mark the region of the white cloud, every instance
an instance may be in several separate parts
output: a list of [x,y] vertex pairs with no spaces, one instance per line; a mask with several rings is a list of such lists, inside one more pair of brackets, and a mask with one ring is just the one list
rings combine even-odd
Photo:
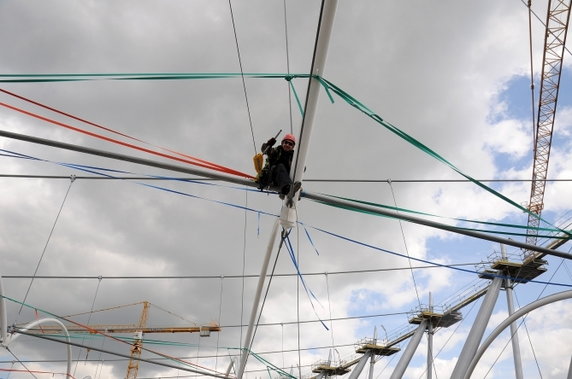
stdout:
[[[261,265],[272,224],[282,205],[274,195],[243,191],[215,180],[202,184],[152,180],[144,183],[165,188],[164,192],[130,180],[75,179],[56,224],[55,219],[73,175],[89,175],[63,166],[5,157],[0,175],[60,175],[62,179],[1,178],[0,254],[7,297],[22,301],[45,245],[47,250],[37,273],[54,277],[35,279],[26,303],[62,316],[146,300],[168,311],[151,313],[149,326],[219,321],[224,329],[215,338],[201,340],[195,335],[160,335],[157,339],[184,342],[185,346],[145,346],[209,366],[218,353],[217,369],[224,370],[244,338]],[[452,1],[422,4],[382,3],[368,0],[359,3],[339,2],[324,76],[390,122],[475,179],[529,179],[531,168],[522,167],[531,146],[525,120],[528,115],[509,118],[510,104],[499,101],[513,78],[528,74],[528,10],[523,4],[489,1],[465,5]],[[303,277],[317,298],[314,312],[285,248],[281,251],[253,347],[272,363],[289,368],[301,363],[304,376],[314,361],[326,359],[333,339],[337,359],[347,359],[353,355],[353,342],[383,325],[389,335],[407,325],[407,312],[428,301],[430,291],[434,299],[445,298],[477,275],[440,268],[414,270],[415,284],[409,266],[422,264],[392,254],[450,264],[482,261],[489,255],[492,244],[414,224],[335,208],[302,198],[297,215],[308,229],[296,228],[290,236]],[[49,2],[3,2],[0,6],[0,45],[6,53],[0,65],[0,73],[64,73],[239,72],[239,61],[228,1],[73,2],[57,0]],[[145,147],[163,146],[253,174],[251,157],[262,142],[281,129],[299,134],[302,117],[284,79],[245,78],[248,108],[240,75],[230,79],[3,83],[2,88],[151,143]],[[321,91],[306,163],[304,191],[337,195],[444,216],[496,221],[521,217],[520,212],[474,184],[449,181],[464,178],[443,163],[379,125],[337,97],[332,105],[325,91]],[[263,1],[232,3],[243,71],[254,73],[284,73],[306,73],[310,68],[320,4],[300,0],[287,2],[288,56],[286,50],[283,4]],[[66,129],[3,107],[0,111],[0,126],[4,130],[172,163],[163,157],[153,156]],[[182,175],[149,167],[1,138],[1,147],[41,158],[128,171],[134,175]],[[570,100],[564,95],[559,102],[557,137],[551,158],[550,177],[569,179]],[[450,336],[443,330],[435,335],[436,345],[445,347],[436,362],[439,378],[450,374],[469,325]],[[135,142],[2,93],[0,101],[76,127],[125,141]],[[569,184],[562,181],[546,185],[545,210],[562,216],[569,212]],[[127,363],[108,359],[103,363],[80,363],[76,376],[122,377]],[[14,351],[22,359],[62,358],[61,350],[22,341]],[[493,186],[520,205],[529,201],[529,182]],[[92,323],[137,323],[140,313],[94,313]],[[8,302],[9,322],[20,322],[38,317],[31,308],[18,315],[18,303]],[[173,370],[142,365],[141,375],[177,375]],[[550,368],[562,369],[552,361],[553,344],[546,344],[540,355]],[[292,80],[302,103],[306,95],[306,79]],[[535,60],[540,59],[541,33],[534,26]],[[422,375],[423,363],[413,362],[407,375]],[[13,357],[3,351],[0,368],[10,367]],[[553,329],[567,333],[567,324],[555,319]],[[263,365],[250,358],[249,368],[263,369]],[[334,329],[328,332],[318,323],[318,317]],[[535,322],[531,328],[541,333],[546,326]],[[495,312],[495,323],[501,319],[502,303]],[[29,368],[51,368],[51,364],[33,364]],[[495,367],[493,377],[501,377],[503,368]],[[116,349],[128,354],[128,345]],[[366,179],[377,182],[347,182]]]

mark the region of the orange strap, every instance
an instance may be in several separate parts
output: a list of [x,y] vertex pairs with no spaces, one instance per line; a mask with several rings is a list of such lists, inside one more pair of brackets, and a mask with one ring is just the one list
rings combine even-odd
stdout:
[[[100,139],[127,147],[151,154],[205,168],[247,178],[254,179],[251,175],[220,165],[187,155],[168,150],[169,152],[177,154],[185,158],[183,158],[153,150],[122,141],[99,134],[78,128],[65,123],[48,118],[8,104],[0,102],[0,105],[35,118],[72,130]],[[143,141],[98,125],[67,114],[64,112],[58,111],[30,100],[32,103],[37,104],[46,108],[101,128],[141,142]]]

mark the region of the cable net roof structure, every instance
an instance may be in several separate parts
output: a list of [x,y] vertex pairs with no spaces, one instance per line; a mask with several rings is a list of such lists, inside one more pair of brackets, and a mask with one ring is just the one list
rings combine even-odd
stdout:
[[[71,373],[76,378],[126,377],[133,343],[142,338],[137,378],[212,376],[236,377],[272,229],[284,205],[275,192],[256,189],[252,157],[266,140],[281,131],[300,137],[311,70],[322,3],[302,1],[112,1],[5,2],[0,7],[0,45],[6,53],[0,63],[0,148],[2,152],[0,239],[2,294],[6,305],[8,330],[23,332],[0,352],[0,371],[12,378],[66,376],[67,346],[72,346]],[[368,1],[338,4],[324,67],[303,169],[302,195],[295,208],[296,221],[285,240],[277,239],[269,262],[244,377],[313,377],[319,366],[339,375],[360,357],[361,342],[394,343],[392,354],[375,358],[374,377],[389,378],[403,354],[420,313],[434,317],[458,311],[463,318],[434,331],[433,370],[438,377],[450,377],[491,279],[482,268],[507,263],[498,257],[504,239],[508,261],[521,263],[522,249],[513,244],[526,242],[533,146],[530,128],[529,35],[533,41],[533,59],[538,62],[543,40],[543,5],[512,2],[391,4]],[[569,86],[570,62],[565,55],[561,83],[538,245],[546,248],[557,242],[559,255],[544,255],[546,271],[524,279],[513,287],[517,309],[542,297],[570,289],[570,224],[572,101]],[[563,300],[530,313],[519,332],[526,377],[561,378],[569,369],[572,303]],[[475,369],[475,377],[503,378],[515,375],[506,332],[492,345]],[[114,326],[140,324],[142,302],[149,302],[146,328],[194,330],[216,325],[221,331],[142,334],[109,332]],[[45,317],[77,326],[100,325],[108,333],[72,332],[68,341],[49,324],[25,331],[22,327]],[[425,335],[419,350],[408,365],[404,378],[426,377]],[[507,316],[506,300],[500,295],[487,330],[491,330]],[[532,34],[528,30],[528,15],[533,14]]]

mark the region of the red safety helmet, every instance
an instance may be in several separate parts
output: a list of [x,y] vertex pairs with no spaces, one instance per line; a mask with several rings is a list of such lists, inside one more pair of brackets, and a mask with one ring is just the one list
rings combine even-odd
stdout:
[[296,141],[296,137],[292,134],[287,134],[283,137],[282,142],[286,140],[293,142],[295,145]]

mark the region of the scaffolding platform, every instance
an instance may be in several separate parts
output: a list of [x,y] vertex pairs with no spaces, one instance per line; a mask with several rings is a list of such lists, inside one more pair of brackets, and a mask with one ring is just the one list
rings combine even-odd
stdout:
[[394,354],[400,351],[400,348],[389,346],[369,344],[366,344],[359,347],[356,349],[356,353],[359,353],[364,354],[369,351],[372,351],[374,355],[383,356],[389,356]]
[[358,342],[356,345],[355,353],[364,354],[370,351],[375,355],[382,356],[389,356],[394,354],[400,351],[400,348],[386,345],[379,345],[376,339],[367,338],[369,339],[364,339]]
[[462,316],[460,312],[456,311],[445,313],[437,313],[433,311],[429,310],[423,310],[408,320],[410,324],[421,324],[424,320],[428,320],[434,328],[439,327],[448,327],[462,320]]
[[313,373],[322,374],[322,373],[326,376],[332,376],[343,375],[351,371],[348,367],[344,365],[334,366],[329,362],[320,362],[311,368]]
[[479,273],[479,277],[493,280],[494,276],[501,275],[509,277],[515,282],[520,283],[525,283],[536,278],[548,270],[545,266],[546,260],[535,258],[533,259],[527,259],[522,262],[516,262],[505,259],[500,259],[493,262],[488,270],[485,270]]

